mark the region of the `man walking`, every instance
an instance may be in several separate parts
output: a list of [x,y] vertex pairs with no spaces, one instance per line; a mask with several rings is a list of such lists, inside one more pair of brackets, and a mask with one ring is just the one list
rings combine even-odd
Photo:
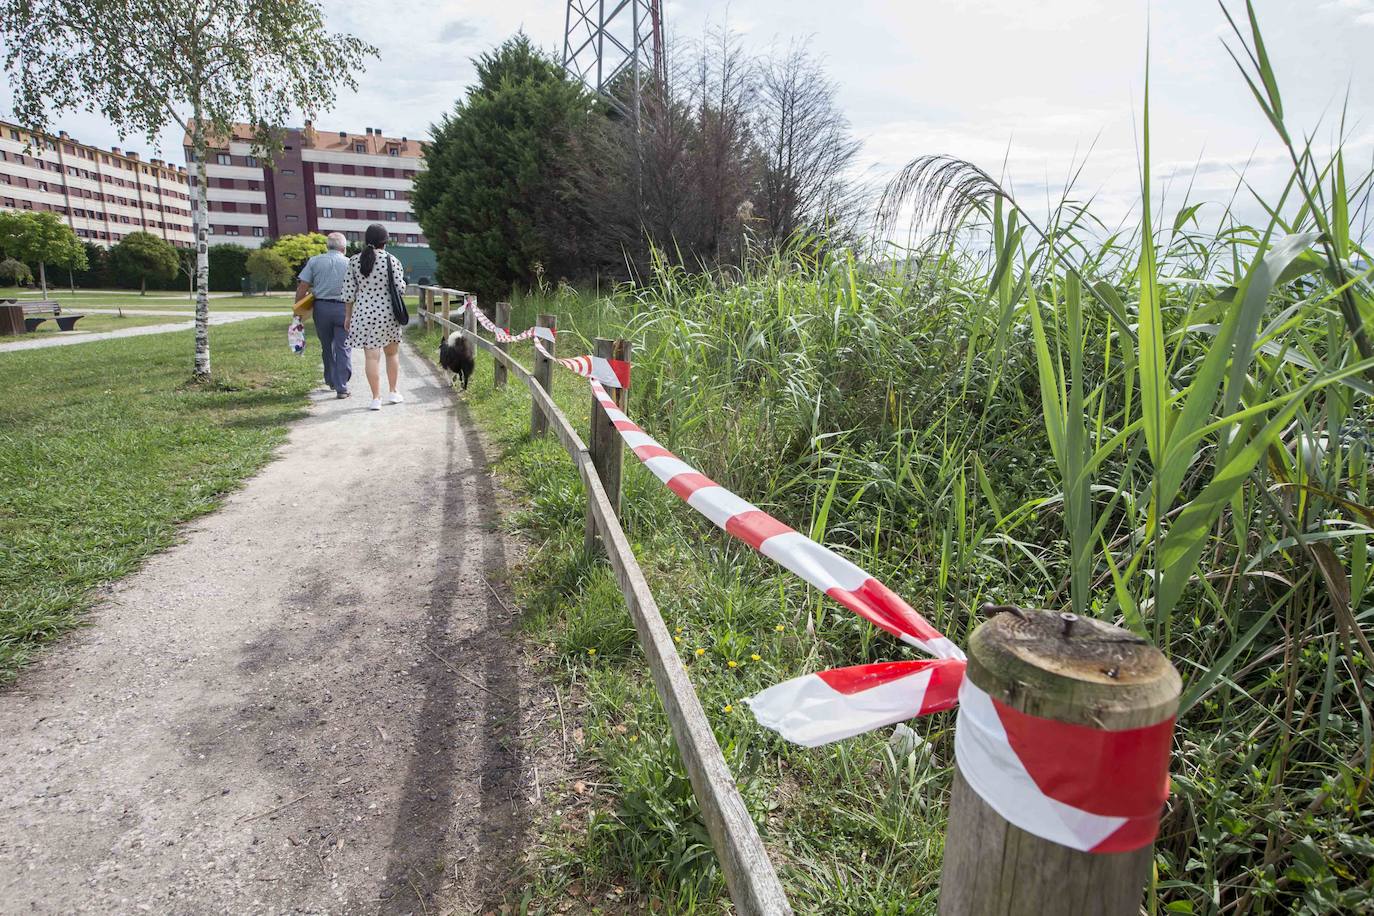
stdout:
[[325,382],[336,392],[337,399],[350,397],[351,357],[345,326],[346,307],[341,297],[349,261],[345,254],[347,243],[343,233],[335,232],[327,235],[327,251],[309,259],[301,271],[296,296],[298,301],[308,293],[314,293],[313,321],[321,346]]

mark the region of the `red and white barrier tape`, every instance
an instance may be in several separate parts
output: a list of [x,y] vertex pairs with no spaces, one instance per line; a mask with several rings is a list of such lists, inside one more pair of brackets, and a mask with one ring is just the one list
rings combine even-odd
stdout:
[[[760,723],[793,742],[812,748],[914,717],[959,707],[955,736],[956,761],[968,785],[1005,820],[1028,833],[1082,852],[1101,853],[1130,851],[1153,843],[1168,793],[1168,766],[1174,718],[1142,728],[1107,731],[1029,715],[998,701],[965,678],[965,654],[900,597],[856,565],[710,480],[658,443],[616,406],[606,387],[629,387],[629,364],[590,356],[553,358],[535,338],[535,347],[543,356],[588,379],[595,398],[636,457],[677,496],[716,525],[878,627],[932,655],[934,659],[876,663],[812,673],[771,686],[746,701]],[[484,328],[499,332],[469,300]]]
[[550,354],[536,337],[534,344],[535,348],[540,354],[579,375],[606,386],[617,388],[628,388],[630,383],[630,364],[626,361],[589,355],[566,358],[556,357]]
[[960,706],[956,727],[956,760],[969,785],[1007,821],[1029,833],[1084,852],[1122,852],[1148,845],[1154,840],[1167,791],[1167,774],[1173,719],[1140,729],[1106,731],[1030,716],[994,699],[965,677],[965,653],[898,596],[855,564],[799,533],[701,474],[658,443],[618,408],[601,382],[591,379],[593,395],[640,462],[681,499],[720,528],[786,568],[860,616],[936,658],[855,666],[809,674],[769,687],[746,701],[760,724],[803,746],[818,746],[911,718]]
[[492,333],[496,341],[500,343],[512,343],[532,338],[541,338],[551,341],[555,339],[555,329],[537,326],[533,326],[518,334],[512,335],[509,330],[497,325],[483,313],[477,305],[476,296],[468,296],[465,300],[465,308],[471,310],[479,324]]
[[626,443],[647,468],[686,503],[728,533],[741,540],[861,616],[904,641],[940,659],[964,660],[963,652],[891,590],[856,565],[800,533],[696,471],[653,439],[619,409],[598,379],[591,382],[594,395]]
[[1080,851],[1098,853],[1126,852],[1151,844],[1157,835],[1160,815],[1169,793],[1168,767],[1174,724],[1174,717],[1146,727],[1109,731],[1033,716],[1006,705],[965,678],[959,690],[955,743],[956,761],[968,785],[1004,819],[1027,832]]

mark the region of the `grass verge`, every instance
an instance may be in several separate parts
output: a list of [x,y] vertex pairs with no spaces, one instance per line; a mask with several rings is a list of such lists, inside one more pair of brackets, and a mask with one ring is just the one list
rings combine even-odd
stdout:
[[39,647],[75,625],[94,599],[92,590],[131,572],[145,557],[171,544],[178,524],[215,508],[223,497],[264,464],[285,435],[287,422],[301,414],[318,372],[317,361],[291,356],[282,337],[280,319],[264,319],[213,328],[215,383],[202,387],[188,384],[192,344],[190,331],[2,354],[0,358],[0,526],[0,680],[9,680]]
[[[75,336],[80,333],[95,333],[120,330],[142,326],[177,323],[188,320],[175,315],[161,316],[125,316],[97,314],[88,314],[80,320],[69,336]],[[46,335],[64,334],[54,320],[48,320],[39,325],[32,333]],[[25,338],[15,338],[20,341]]]
[[[740,700],[795,673],[849,663],[832,639],[841,631],[859,641],[874,639],[860,623],[697,519],[631,456],[626,463],[623,523],[733,773],[799,914],[910,914],[934,912],[944,824],[943,802],[952,761],[950,736],[935,729],[923,740],[891,742],[886,730],[815,751],[793,747],[757,727]],[[525,630],[546,647],[581,725],[573,738],[586,778],[546,809],[516,911],[529,914],[580,912],[718,913],[728,898],[703,822],[613,574],[605,561],[582,552],[585,493],[569,459],[555,439],[529,437],[529,395],[518,380],[498,391],[491,384],[492,359],[479,351],[477,375],[465,397],[496,449],[493,464],[523,501],[512,522],[538,546],[512,583],[526,609]],[[585,381],[556,370],[554,397],[577,429],[586,430],[591,395]],[[423,352],[434,353],[440,334],[417,338]]]

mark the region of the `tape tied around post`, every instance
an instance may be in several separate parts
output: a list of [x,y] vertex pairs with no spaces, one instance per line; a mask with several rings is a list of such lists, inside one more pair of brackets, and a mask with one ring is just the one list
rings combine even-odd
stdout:
[[1030,834],[1083,852],[1104,853],[1126,852],[1151,844],[1158,833],[1160,816],[1169,792],[1168,768],[1175,720],[1172,716],[1152,725],[1120,730],[1105,730],[1029,715],[997,700],[965,677],[959,689],[955,741],[956,763],[971,789],[1004,819]]
[[[545,350],[539,339],[554,340],[553,328],[534,327],[509,340],[533,337],[536,350],[546,358],[589,380],[594,396],[630,450],[671,491],[708,520],[870,622],[935,658],[860,665],[811,673],[772,686],[746,700],[759,723],[792,742],[812,748],[918,716],[958,708],[955,735],[956,762],[968,786],[1007,822],[1030,834],[1088,854],[1128,852],[1152,844],[1158,833],[1160,816],[1169,792],[1168,769],[1175,717],[1138,728],[1106,730],[1026,714],[990,696],[966,677],[966,654],[892,590],[847,559],[798,532],[706,477],[653,439],[617,406],[606,388],[629,386],[629,363],[592,356],[557,358]],[[510,337],[478,312],[479,321],[499,336]]]
[[545,350],[538,335],[534,342],[535,349],[544,357],[583,377],[609,388],[628,388],[630,384],[631,365],[624,360],[612,359],[589,355],[568,358],[556,357]]

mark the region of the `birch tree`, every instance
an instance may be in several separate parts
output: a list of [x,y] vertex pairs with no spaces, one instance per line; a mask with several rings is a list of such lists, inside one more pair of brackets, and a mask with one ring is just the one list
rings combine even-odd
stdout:
[[355,88],[359,67],[377,50],[354,36],[327,32],[318,0],[0,0],[0,41],[5,47],[5,68],[14,90],[14,119],[32,130],[46,132],[53,116],[76,109],[99,111],[122,135],[143,134],[151,140],[173,123],[189,136],[195,180],[196,298],[194,377],[206,381],[211,373],[208,331],[208,201],[205,162],[212,142],[227,144],[236,124],[249,124],[261,153],[269,157],[275,145],[273,130],[298,111],[310,117],[333,106],[339,87]]

